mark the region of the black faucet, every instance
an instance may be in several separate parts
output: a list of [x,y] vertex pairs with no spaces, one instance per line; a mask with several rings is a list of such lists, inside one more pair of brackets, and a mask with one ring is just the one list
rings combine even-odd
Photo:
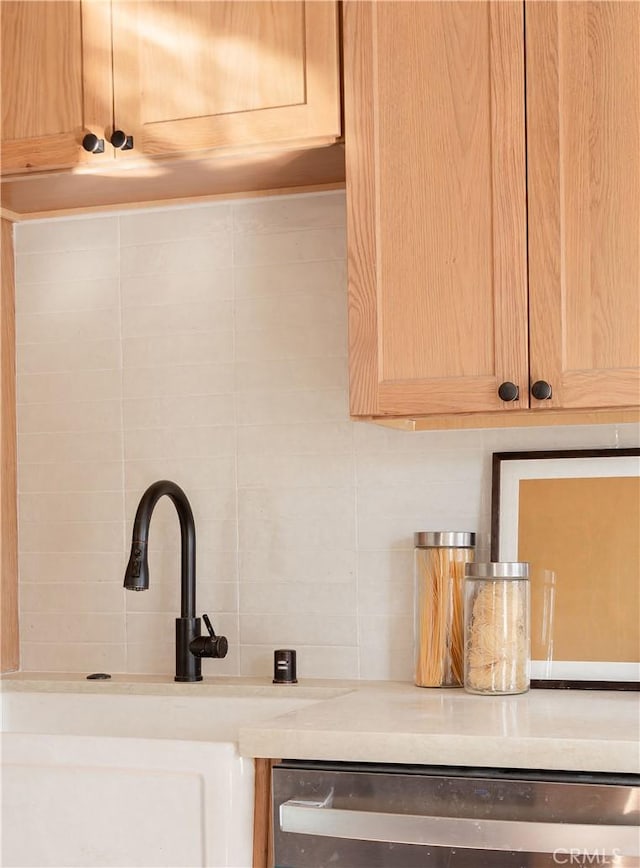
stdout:
[[204,614],[203,619],[209,632],[208,636],[200,636],[200,618],[196,618],[195,527],[193,515],[189,502],[183,490],[172,481],[162,480],[151,485],[144,493],[138,506],[133,529],[131,553],[125,574],[124,587],[130,590],[140,591],[149,589],[149,571],[147,554],[150,520],[157,501],[165,494],[171,499],[178,513],[181,532],[181,615],[176,620],[176,668],[175,681],[184,682],[202,681],[201,658],[225,658],[228,648],[227,639],[223,636],[216,636],[208,616]]

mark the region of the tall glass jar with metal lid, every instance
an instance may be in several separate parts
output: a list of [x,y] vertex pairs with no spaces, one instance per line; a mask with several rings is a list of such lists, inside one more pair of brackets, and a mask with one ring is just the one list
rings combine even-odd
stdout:
[[530,671],[530,599],[529,564],[522,562],[468,563],[465,568],[465,620],[464,687],[469,692],[477,694],[512,694],[523,693],[529,689]]
[[471,532],[438,531],[434,532],[419,532],[414,534],[415,554],[415,684],[422,687],[462,686],[463,681],[463,594],[465,565],[474,559],[475,534]]

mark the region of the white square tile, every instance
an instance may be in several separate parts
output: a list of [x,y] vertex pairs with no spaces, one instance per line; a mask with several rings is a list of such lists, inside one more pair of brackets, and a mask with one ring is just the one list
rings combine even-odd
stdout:
[[598,426],[552,426],[548,428],[537,427],[495,430],[488,430],[483,433],[485,448],[491,452],[514,451],[534,451],[560,449],[611,448],[615,446],[615,426],[600,425]]
[[16,286],[16,311],[18,315],[52,313],[64,311],[77,311],[81,310],[93,312],[104,309],[118,308],[120,291],[118,281],[114,279],[74,279],[55,281],[30,285],[17,281]]
[[[173,369],[177,366],[188,365],[202,365],[215,364],[233,361],[234,351],[234,338],[232,330],[198,333],[185,335],[151,336],[123,339],[122,344],[123,369],[154,367],[164,369]],[[158,377],[163,377],[163,371],[158,371]]]
[[240,640],[242,644],[258,645],[269,644],[276,648],[296,647],[310,645],[334,646],[339,645],[355,645],[357,633],[355,615],[334,615],[326,616],[302,613],[271,613],[269,618],[256,614],[240,613]]
[[122,460],[123,450],[123,435],[121,430],[92,432],[88,437],[86,432],[24,433],[18,435],[18,454],[19,470],[30,464],[41,464],[44,458],[47,463],[96,462],[102,464],[111,462],[113,466],[118,467],[115,463]]
[[122,372],[118,370],[109,370],[87,371],[78,370],[74,371],[62,371],[50,373],[22,374],[17,377],[17,404],[56,402],[64,406],[74,402],[101,401],[116,401],[122,397]]
[[84,250],[57,252],[16,254],[16,285],[21,286],[32,284],[54,284],[75,281],[102,280],[106,278],[118,280],[118,251],[108,249]]
[[394,652],[399,649],[413,649],[414,642],[413,637],[413,613],[409,611],[404,613],[372,615],[364,614],[359,616],[358,620],[360,644],[366,655],[366,651],[373,649],[380,651]]
[[79,616],[87,616],[96,613],[119,613],[124,616],[124,591],[121,582],[46,583],[48,584],[22,582],[20,589],[20,609],[23,614],[34,613],[75,613]]
[[346,293],[342,291],[305,290],[293,293],[253,298],[241,298],[236,301],[236,328],[241,333],[250,330],[317,328],[323,330],[329,330],[338,326],[344,328],[347,321],[347,302]]
[[128,671],[126,665],[126,649],[124,643],[112,643],[40,642],[21,641],[20,650],[20,663],[22,672],[77,672],[90,674],[94,672],[123,673]]
[[[237,445],[238,455],[270,456],[312,455],[348,454],[352,449],[352,425],[348,422],[310,422],[306,423],[253,425],[242,425],[237,428]],[[274,460],[269,456],[268,461]],[[351,481],[345,478],[344,482]]]
[[184,304],[195,305],[221,300],[233,298],[234,271],[229,267],[225,268],[213,268],[197,273],[190,273],[187,280],[182,273],[145,275],[134,277],[123,277],[121,281],[123,312],[129,308]]
[[360,657],[360,676],[363,680],[402,681],[414,681],[414,656],[412,646],[397,647],[392,650],[370,647],[363,648]]
[[125,338],[157,335],[168,336],[198,332],[213,332],[217,330],[229,330],[233,328],[233,314],[231,302],[224,300],[188,305],[183,303],[142,307],[130,307],[123,312],[122,333]]
[[283,455],[273,454],[267,461],[263,455],[238,455],[237,461],[238,483],[239,488],[280,486],[291,487],[343,487],[346,481],[353,480],[353,457],[348,454],[320,454]]
[[20,465],[18,469],[18,492],[33,492],[122,491],[122,461],[60,461],[53,463],[35,463]]
[[255,234],[324,227],[344,227],[346,219],[346,204],[344,191],[333,191],[328,193],[310,194],[248,200],[233,203],[234,232],[239,233]]
[[337,324],[333,329],[319,329],[315,325],[294,330],[274,326],[267,329],[248,330],[236,333],[236,357],[238,361],[253,362],[276,360],[331,358],[347,359],[347,329],[345,324]]
[[238,362],[235,367],[235,387],[238,392],[261,392],[267,390],[301,390],[338,389],[346,392],[348,387],[348,369],[347,360],[342,358],[303,358],[299,359],[276,359],[257,362]]
[[232,395],[199,395],[184,397],[176,396],[147,399],[143,398],[127,399],[123,400],[123,413],[125,429],[160,428],[164,427],[175,428],[182,427],[226,425],[233,424],[234,418],[234,400]]
[[217,427],[179,428],[162,428],[158,429],[144,428],[127,430],[125,436],[125,456],[127,460],[198,458],[226,456],[235,456],[235,430],[233,426],[215,426]]
[[254,265],[266,265],[276,263],[344,259],[346,254],[346,233],[343,227],[338,228],[325,228],[251,235],[235,235],[233,253],[235,266]]
[[125,622],[123,614],[93,612],[90,618],[79,618],[75,612],[68,613],[56,612],[22,612],[20,629],[21,641],[25,643],[33,642],[59,644],[63,638],[65,643],[102,644],[122,644],[125,639]]
[[123,580],[126,561],[123,552],[93,552],[89,559],[84,552],[56,552],[32,553],[20,552],[19,563],[20,581],[43,585],[51,583],[65,584],[72,583],[81,584],[99,582],[111,583],[115,581],[119,583]]
[[33,403],[20,405],[17,414],[17,425],[19,433],[63,432],[88,432],[120,429],[122,418],[121,403],[115,399],[110,401],[86,401],[70,403]]
[[49,343],[119,339],[120,335],[120,311],[116,308],[106,308],[98,310],[53,311],[41,313],[18,314],[16,321],[16,344]]
[[394,616],[412,615],[414,595],[412,578],[410,574],[405,582],[397,581],[383,585],[367,583],[359,579],[357,601],[359,616],[375,615]]
[[229,363],[219,364],[186,364],[174,366],[154,367],[127,367],[122,371],[123,387],[124,398],[146,398],[176,396],[231,394],[233,390],[233,365]]
[[319,259],[315,261],[291,262],[277,261],[271,264],[245,265],[236,264],[234,269],[235,297],[240,301],[252,299],[281,298],[286,295],[296,296],[302,294],[309,297],[331,294],[335,297],[343,297],[345,320],[347,307],[347,272],[345,259]]
[[150,274],[169,274],[185,276],[191,273],[206,272],[212,269],[220,269],[231,265],[233,253],[231,235],[219,234],[205,238],[192,238],[143,244],[138,246],[122,247],[120,253],[120,273],[124,278]]
[[121,215],[119,219],[120,223],[121,243],[123,247],[183,239],[215,236],[229,232],[233,229],[230,203],[221,202],[194,207],[170,208],[163,210],[157,210]]
[[354,549],[341,550],[334,548],[315,550],[310,557],[308,551],[301,548],[288,549],[240,549],[239,560],[240,581],[252,583],[263,582],[299,584],[306,581],[315,584],[332,585],[338,583],[351,583],[356,577],[356,553]]
[[354,584],[346,584],[325,586],[312,583],[281,583],[259,582],[252,583],[240,582],[240,611],[244,614],[264,614],[266,619],[272,613],[298,615],[302,614],[337,615],[355,611],[356,605],[356,596]]
[[123,547],[123,525],[121,521],[104,522],[92,521],[69,521],[62,512],[57,512],[55,520],[40,522],[23,522],[20,527],[19,548],[21,552],[57,552],[62,551],[85,552],[88,558],[95,552],[121,552]]
[[20,223],[15,225],[14,245],[17,253],[21,254],[34,253],[47,253],[61,251],[88,250],[98,250],[104,248],[117,248],[119,242],[118,229],[118,219],[114,217],[97,217],[93,216],[79,219],[61,219]]
[[322,525],[328,527],[335,524],[344,526],[348,523],[352,529],[355,516],[355,493],[352,487],[335,488],[273,487],[269,489],[244,489],[238,493],[238,513],[240,521],[298,521],[312,525]]
[[30,493],[22,492],[19,497],[18,508],[20,521],[25,523],[30,522],[48,523],[64,517],[65,521],[78,522],[111,522],[124,520],[123,508],[124,500],[121,492],[80,492]]
[[267,391],[260,393],[241,393],[237,397],[238,424],[263,425],[271,423],[280,425],[310,422],[319,423],[332,422],[343,423],[348,415],[348,396],[343,390],[328,390],[298,391]]
[[119,340],[97,340],[95,341],[82,341],[21,345],[16,348],[16,368],[18,374],[87,371],[121,369],[121,349]]

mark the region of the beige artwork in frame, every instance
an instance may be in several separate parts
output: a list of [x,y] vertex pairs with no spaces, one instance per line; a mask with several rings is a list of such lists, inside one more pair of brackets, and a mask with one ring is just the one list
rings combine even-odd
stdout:
[[531,685],[540,687],[634,689],[640,688],[640,449],[623,449],[495,453],[493,459],[492,522],[492,560],[529,562],[531,566]]

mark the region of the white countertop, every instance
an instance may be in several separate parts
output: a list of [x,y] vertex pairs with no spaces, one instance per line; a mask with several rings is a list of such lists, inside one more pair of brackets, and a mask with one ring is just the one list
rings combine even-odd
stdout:
[[525,694],[508,697],[475,696],[458,689],[422,689],[407,683],[302,680],[298,685],[274,686],[268,679],[208,678],[197,684],[177,684],[166,677],[119,675],[108,681],[86,681],[83,675],[16,673],[2,678],[2,690],[180,695],[288,695],[319,700],[311,706],[241,728],[238,745],[242,755],[253,757],[441,765],[457,765],[640,773],[640,694],[619,691],[533,690]]
[[361,685],[349,693],[241,730],[240,751],[248,756],[326,760],[423,764],[485,766],[582,771],[640,772],[640,696],[632,692],[537,690],[511,697],[475,696],[456,689],[425,689],[406,684]]

